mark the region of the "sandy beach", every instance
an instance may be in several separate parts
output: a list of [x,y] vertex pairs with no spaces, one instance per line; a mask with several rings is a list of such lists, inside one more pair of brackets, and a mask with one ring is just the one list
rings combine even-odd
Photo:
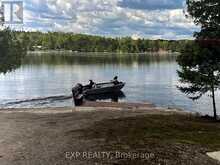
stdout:
[[[166,131],[164,123],[167,123],[167,127],[174,129],[185,126],[191,127],[193,118],[191,114],[182,111],[159,108],[147,103],[145,104],[123,103],[119,104],[103,103],[96,104],[89,102],[84,107],[74,108],[69,107],[63,108],[27,109],[9,109],[0,111],[0,165],[60,165],[115,164],[188,164],[220,164],[220,163],[208,157],[205,153],[220,148],[219,141],[216,140],[210,147],[199,142],[175,138],[177,140],[165,140],[173,135],[174,130]],[[194,127],[195,131],[202,129],[197,125]],[[209,123],[207,127],[212,127],[214,123]],[[195,119],[196,124],[202,124]],[[220,135],[219,129],[218,133],[217,139]],[[204,133],[207,128],[203,128]],[[198,135],[202,138],[203,134]],[[210,132],[211,136],[214,132]]]

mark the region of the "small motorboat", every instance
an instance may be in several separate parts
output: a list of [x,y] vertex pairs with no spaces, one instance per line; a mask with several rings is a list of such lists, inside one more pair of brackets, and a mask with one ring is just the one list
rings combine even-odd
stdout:
[[90,80],[90,84],[92,82],[92,86],[91,84],[83,86],[82,84],[78,84],[74,87],[72,89],[73,98],[76,106],[79,106],[83,104],[83,102],[84,98],[88,98],[88,96],[92,96],[97,95],[101,97],[101,96],[109,94],[114,93],[120,92],[121,90],[125,85],[125,83],[124,82],[120,82],[116,80],[110,81],[111,82],[101,83],[95,83],[91,81],[93,80]]
[[96,95],[108,93],[112,93],[121,91],[121,90],[125,85],[125,83],[123,82],[119,82],[116,84],[113,82],[108,82],[104,83],[100,83],[96,84],[91,88],[90,89],[89,85],[83,86],[83,94],[86,95]]

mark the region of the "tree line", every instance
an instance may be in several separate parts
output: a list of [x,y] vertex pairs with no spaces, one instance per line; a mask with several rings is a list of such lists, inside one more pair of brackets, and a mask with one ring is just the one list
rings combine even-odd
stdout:
[[22,58],[24,57],[26,53],[26,49],[23,44],[21,40],[20,40],[16,37],[15,33],[8,29],[5,29],[0,31],[0,73],[5,73],[13,70],[20,66]]
[[135,40],[130,37],[116,38],[110,38],[105,37],[88,35],[80,34],[69,33],[57,32],[49,32],[45,33],[41,32],[31,32],[17,31],[13,31],[8,28],[0,31],[0,73],[5,73],[13,70],[17,68],[20,64],[22,59],[25,55],[27,51],[42,50],[70,50],[78,52],[102,52],[125,53],[133,53],[156,52],[161,51],[180,52],[184,46],[194,42],[190,40],[177,40],[179,41],[171,40],[159,40],[139,39]]
[[18,39],[22,41],[23,45],[30,51],[39,50],[71,50],[79,52],[104,52],[127,53],[135,53],[154,52],[161,51],[180,52],[184,45],[193,42],[188,40],[159,40],[139,39],[135,40],[130,37],[116,38],[109,38],[98,36],[79,34],[70,33],[54,32],[43,33],[41,32],[15,32]]

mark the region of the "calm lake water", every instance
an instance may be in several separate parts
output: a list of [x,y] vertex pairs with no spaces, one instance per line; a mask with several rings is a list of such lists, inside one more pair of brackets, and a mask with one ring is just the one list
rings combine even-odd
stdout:
[[[99,82],[111,80],[116,75],[118,75],[120,80],[125,81],[126,85],[123,90],[125,97],[120,99],[120,101],[127,102],[150,102],[158,106],[184,109],[188,111],[194,111],[201,112],[205,114],[209,113],[212,114],[211,98],[205,96],[200,101],[194,102],[189,99],[175,87],[179,85],[176,71],[178,67],[175,56],[168,56],[164,57],[145,55],[84,55],[64,55],[42,54],[40,55],[30,55],[24,59],[22,66],[15,71],[7,74],[6,75],[0,74],[0,108],[39,107],[63,107],[72,105],[72,99],[70,98],[72,86],[79,82],[84,84],[88,82],[89,79]],[[220,107],[220,94],[217,92],[217,107]]]

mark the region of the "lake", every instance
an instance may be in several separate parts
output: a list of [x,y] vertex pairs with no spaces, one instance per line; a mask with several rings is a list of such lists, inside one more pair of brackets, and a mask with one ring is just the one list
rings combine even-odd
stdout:
[[[46,54],[28,55],[23,61],[22,66],[13,72],[5,74],[7,75],[0,74],[0,107],[4,108],[55,107],[61,107],[72,106],[72,100],[69,96],[71,95],[71,88],[78,82],[86,84],[90,78],[96,82],[109,81],[116,75],[119,77],[119,80],[125,81],[126,85],[123,90],[125,97],[119,99],[119,101],[126,102],[151,102],[157,106],[184,109],[183,110],[200,112],[204,114],[212,114],[212,105],[211,99],[207,96],[202,97],[199,101],[194,102],[189,99],[176,88],[177,85],[180,85],[178,81],[177,69],[179,68],[176,62],[176,57],[171,55],[167,56],[147,55],[126,55],[91,54]],[[217,108],[220,108],[220,94],[217,92]]]

